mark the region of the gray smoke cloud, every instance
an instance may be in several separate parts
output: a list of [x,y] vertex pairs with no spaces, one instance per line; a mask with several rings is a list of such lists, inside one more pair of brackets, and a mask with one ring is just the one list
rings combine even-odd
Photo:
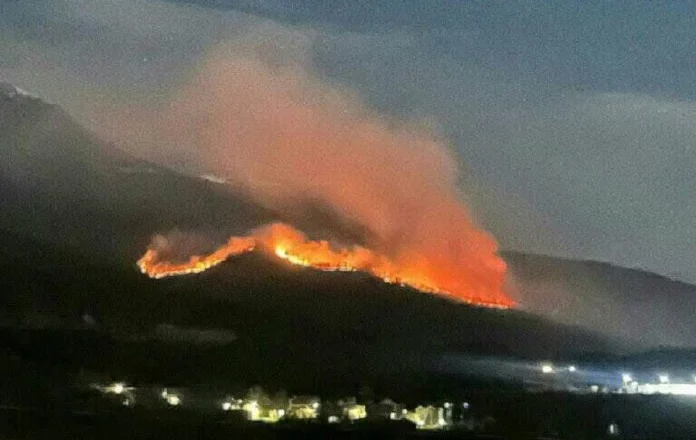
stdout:
[[122,145],[134,145],[140,154],[146,145],[149,156],[160,162],[168,161],[224,177],[232,185],[251,195],[263,205],[288,214],[311,202],[329,207],[342,223],[356,225],[365,232],[366,246],[414,273],[423,273],[443,290],[489,301],[502,301],[505,265],[497,254],[497,245],[492,236],[476,225],[459,196],[457,162],[448,146],[425,122],[407,122],[379,116],[369,109],[355,93],[322,80],[311,68],[311,58],[303,50],[289,52],[270,41],[224,44],[210,51],[191,80],[162,107],[137,111],[125,117],[120,113],[109,115],[102,126],[110,123],[112,139]]

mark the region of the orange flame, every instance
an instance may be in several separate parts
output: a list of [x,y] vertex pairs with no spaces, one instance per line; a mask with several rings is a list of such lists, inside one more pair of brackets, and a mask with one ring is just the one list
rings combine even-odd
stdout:
[[286,224],[275,223],[252,231],[250,236],[230,238],[227,243],[210,254],[191,256],[187,262],[175,263],[160,260],[160,252],[152,247],[136,262],[143,274],[156,279],[172,276],[200,273],[234,256],[260,248],[291,264],[326,271],[362,271],[373,275],[388,283],[411,287],[423,292],[441,295],[460,301],[481,306],[501,308],[508,308],[517,304],[502,292],[486,292],[482,294],[470,291],[457,274],[445,273],[418,256],[400,257],[398,262],[360,246],[336,249],[326,240],[310,240],[301,232]]
[[157,279],[172,276],[192,274],[199,273],[219,264],[233,256],[254,250],[255,244],[255,239],[251,237],[231,237],[226,244],[216,250],[212,254],[201,256],[195,255],[190,257],[188,261],[180,263],[173,263],[164,261],[160,261],[160,252],[155,249],[148,249],[144,255],[138,260],[137,264],[142,272],[152,278]]

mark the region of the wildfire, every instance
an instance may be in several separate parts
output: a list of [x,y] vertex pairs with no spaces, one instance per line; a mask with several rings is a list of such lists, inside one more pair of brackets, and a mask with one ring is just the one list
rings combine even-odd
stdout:
[[164,261],[160,261],[160,252],[155,249],[148,249],[144,255],[138,260],[137,264],[142,272],[152,278],[157,279],[172,276],[200,273],[208,269],[221,263],[230,257],[252,251],[256,245],[254,237],[231,237],[227,243],[210,254],[201,256],[195,255],[190,257],[188,261],[179,263],[175,263]]
[[142,273],[156,279],[172,276],[200,273],[220,263],[233,256],[261,249],[291,264],[326,271],[362,271],[377,277],[388,283],[406,286],[428,293],[442,295],[459,301],[487,307],[506,308],[512,307],[516,304],[502,292],[488,292],[484,295],[470,291],[465,282],[459,279],[456,274],[446,273],[421,258],[411,256],[396,261],[357,245],[344,248],[335,248],[326,240],[310,240],[301,232],[286,224],[275,223],[254,230],[249,236],[231,237],[226,244],[208,255],[194,255],[184,262],[175,263],[161,260],[161,252],[155,247],[149,248],[137,263]]

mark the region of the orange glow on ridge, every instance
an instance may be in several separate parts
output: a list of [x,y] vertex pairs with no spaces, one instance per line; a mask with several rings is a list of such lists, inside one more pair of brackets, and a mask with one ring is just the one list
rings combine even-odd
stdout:
[[142,273],[157,279],[172,276],[200,273],[216,265],[233,256],[261,249],[291,264],[326,271],[359,271],[368,273],[379,278],[388,283],[407,286],[423,292],[441,295],[459,301],[481,306],[501,308],[513,307],[517,304],[502,292],[472,292],[465,284],[465,278],[460,278],[457,273],[440,269],[436,265],[417,255],[412,255],[408,258],[400,257],[399,262],[360,246],[353,246],[335,249],[327,240],[310,240],[302,233],[289,225],[281,223],[275,223],[254,230],[250,236],[230,238],[227,243],[208,255],[194,255],[185,262],[176,263],[160,260],[160,251],[150,247],[137,263]]
[[160,261],[160,253],[155,249],[148,249],[144,255],[138,260],[137,264],[142,272],[152,278],[157,279],[172,276],[200,273],[208,269],[221,263],[230,257],[254,250],[255,244],[255,240],[250,237],[231,237],[227,243],[210,254],[202,256],[195,255],[190,257],[188,261],[179,263],[173,263],[164,261]]

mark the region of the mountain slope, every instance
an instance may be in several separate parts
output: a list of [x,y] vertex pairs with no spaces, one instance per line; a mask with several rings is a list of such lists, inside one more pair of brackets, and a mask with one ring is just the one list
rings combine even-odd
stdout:
[[[200,231],[219,239],[270,220],[284,220],[219,184],[178,174],[129,156],[89,134],[58,107],[14,92],[10,85],[0,89],[0,196],[3,202],[0,218],[2,282],[10,287],[3,301],[5,321],[19,325],[26,316],[58,316],[57,322],[77,321],[85,308],[98,317],[101,323],[113,331],[138,332],[163,323],[197,327],[229,328],[256,347],[275,347],[276,352],[298,353],[303,345],[309,355],[315,347],[356,346],[373,347],[376,353],[407,349],[425,352],[465,351],[531,357],[587,351],[623,350],[625,346],[614,341],[619,336],[634,344],[676,343],[680,345],[696,344],[696,332],[690,331],[694,320],[681,311],[689,308],[693,288],[643,273],[614,267],[518,254],[506,254],[527,313],[471,308],[395,286],[386,285],[364,275],[290,270],[256,254],[236,259],[195,277],[152,281],[137,273],[134,262],[154,233],[177,228]],[[650,303],[659,311],[640,335],[624,331],[628,322],[636,322],[634,310],[621,304]],[[648,291],[663,289],[683,299],[679,310],[663,309]],[[668,324],[680,329],[673,334],[663,331]]]
[[579,326],[627,340],[633,340],[646,347],[665,346],[696,347],[696,319],[693,314],[696,304],[696,286],[666,278],[653,273],[614,266],[606,263],[570,260],[550,257],[508,252],[503,255],[509,264],[525,309],[533,313],[548,317],[562,323]]
[[[394,384],[414,376],[427,383],[439,374],[438,364],[444,355],[483,355],[532,359],[580,356],[584,352],[615,351],[624,345],[592,333],[519,312],[476,308],[384,283],[359,273],[329,273],[291,267],[258,254],[244,255],[199,275],[155,281],[144,277],[131,268],[102,265],[46,245],[0,234],[0,243],[33,250],[11,259],[0,254],[1,283],[10,287],[0,300],[0,346],[38,368],[83,369],[136,382],[189,384],[231,380],[248,385],[260,382],[270,387],[287,387],[310,391],[338,389],[349,391],[362,381],[394,388]],[[182,341],[176,338],[152,337],[163,324],[190,332],[200,329],[216,329],[236,336],[216,342]],[[457,372],[460,381],[470,372],[465,369]],[[26,266],[19,258],[30,258],[35,264]],[[91,318],[89,323],[82,319],[86,312]]]
[[0,228],[62,245],[68,245],[82,252],[87,252],[91,258],[132,260],[147,243],[154,232],[167,231],[173,228],[192,229],[213,228],[222,233],[227,229],[245,229],[268,217],[268,213],[239,196],[231,195],[224,186],[199,179],[183,176],[130,156],[99,140],[76,124],[61,108],[15,92],[11,86],[5,85],[0,88],[0,194],[4,206],[0,213]]

